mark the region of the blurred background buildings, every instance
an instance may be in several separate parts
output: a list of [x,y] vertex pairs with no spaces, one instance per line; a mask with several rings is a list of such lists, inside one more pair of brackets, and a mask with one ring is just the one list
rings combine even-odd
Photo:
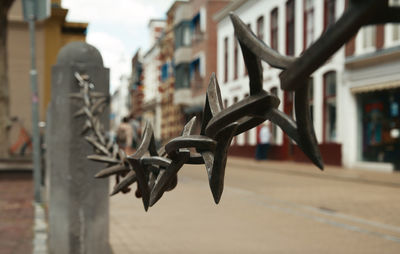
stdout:
[[[121,77],[120,82],[113,94],[112,126],[115,131],[123,117],[129,117],[136,130],[148,120],[153,126],[156,139],[160,145],[180,134],[185,123],[193,116],[201,118],[207,86],[212,72],[216,72],[223,98],[226,107],[248,96],[248,76],[228,12],[234,12],[268,45],[282,54],[298,56],[337,20],[347,7],[348,0],[248,0],[190,0],[186,1],[174,1],[163,17],[154,17],[148,24],[150,38],[149,45],[142,45],[143,50],[137,50],[131,61],[131,73]],[[400,128],[399,113],[400,89],[400,26],[391,24],[363,27],[355,37],[342,48],[310,77],[310,107],[315,130],[325,164],[340,165],[351,168],[360,167],[389,171],[399,167],[400,149],[399,144]],[[29,82],[29,51],[28,28],[22,17],[21,0],[16,0],[9,14],[8,54],[10,90],[10,118],[19,121],[10,121],[10,131],[8,148],[13,156],[30,154],[30,147],[24,147],[22,128],[29,137],[31,129],[30,90],[25,88]],[[60,48],[71,40],[85,40],[87,23],[66,22],[65,18],[68,10],[61,7],[61,0],[52,0],[51,18],[37,24],[37,42],[39,81],[40,117],[44,122],[50,93],[50,71]],[[268,159],[291,161],[307,161],[306,156],[275,126],[268,123],[272,136]],[[263,89],[279,97],[281,101],[279,108],[287,114],[293,116],[293,94],[280,90],[279,71],[263,63]],[[257,128],[235,138],[229,153],[239,156],[254,157],[257,140]],[[390,5],[400,5],[400,0],[390,0]]]
[[[162,144],[179,134],[185,122],[195,115],[201,117],[205,94],[211,72],[216,72],[225,106],[229,106],[248,95],[248,78],[239,46],[229,18],[229,12],[233,11],[246,23],[260,39],[282,54],[298,56],[306,49],[341,16],[348,4],[348,0],[290,0],[212,1],[192,0],[190,1],[176,1],[167,12],[167,20],[163,22],[159,20],[150,22],[150,27],[154,43],[144,57],[144,75],[142,84],[133,86],[131,97],[137,96],[137,90],[144,91],[144,112],[141,119],[152,122],[157,138]],[[310,77],[310,107],[316,133],[325,163],[333,165],[342,165],[346,167],[363,167],[389,171],[398,166],[398,158],[400,157],[399,136],[400,125],[398,104],[400,99],[400,76],[398,72],[400,65],[400,26],[392,24],[365,27],[350,41]],[[276,126],[269,124],[272,136],[269,158],[278,160],[303,161],[308,160],[297,147]],[[281,100],[280,109],[293,116],[293,94],[279,90],[279,71],[263,63],[264,89],[278,96]],[[254,157],[257,140],[257,128],[235,138],[230,151],[233,155]],[[391,0],[390,5],[399,5],[400,1]]]
[[[9,139],[7,144],[0,144],[7,147],[10,158],[30,158],[32,151],[30,138],[32,127],[31,93],[29,77],[30,65],[30,45],[28,24],[23,19],[22,4],[22,0],[15,0],[8,17],[8,36],[7,40],[8,52],[9,106],[10,110],[9,114],[10,118],[8,133]],[[66,17],[68,10],[61,7],[61,0],[51,0],[51,16],[43,21],[37,22],[36,35],[36,42],[37,62],[40,115],[40,120],[45,122],[47,107],[50,100],[51,88],[51,68],[56,62],[57,55],[59,51],[63,46],[72,41],[85,41],[87,27],[88,23],[67,22]]]

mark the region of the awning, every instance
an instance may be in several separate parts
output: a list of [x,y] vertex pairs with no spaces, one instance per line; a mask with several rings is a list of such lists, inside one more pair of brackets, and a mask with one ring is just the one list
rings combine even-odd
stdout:
[[350,89],[352,93],[363,93],[389,89],[400,88],[400,80],[394,80],[396,81],[391,81],[382,83],[367,85],[366,86],[354,87]]

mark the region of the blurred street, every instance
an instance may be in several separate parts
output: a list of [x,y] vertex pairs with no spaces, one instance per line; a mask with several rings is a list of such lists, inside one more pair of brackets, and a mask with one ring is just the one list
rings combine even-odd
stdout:
[[323,173],[309,164],[297,164],[289,162],[260,162],[230,157],[226,168],[225,187],[220,204],[215,206],[210,191],[204,166],[194,166],[186,165],[180,170],[178,187],[171,192],[165,193],[163,198],[146,213],[143,208],[141,200],[136,199],[133,194],[113,196],[110,201],[110,242],[115,254],[138,253],[400,253],[400,173],[383,173],[327,167]]

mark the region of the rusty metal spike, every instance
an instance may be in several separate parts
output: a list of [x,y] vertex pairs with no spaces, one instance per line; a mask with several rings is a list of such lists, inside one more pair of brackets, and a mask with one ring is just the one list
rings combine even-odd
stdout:
[[125,173],[129,171],[129,170],[125,165],[121,164],[117,164],[117,165],[112,166],[104,169],[99,172],[95,175],[95,178],[104,178],[113,175],[121,173]]
[[69,97],[73,99],[82,99],[83,98],[83,94],[81,93],[73,93],[69,94]]
[[86,157],[89,159],[95,161],[108,163],[112,164],[116,164],[120,163],[120,161],[116,159],[108,157],[109,156],[95,155],[90,155]]
[[[145,211],[147,211],[149,206],[150,200],[150,190],[148,184],[148,173],[140,161],[142,157],[150,148],[155,149],[154,138],[152,127],[150,123],[146,122],[142,141],[137,150],[132,156],[128,156],[127,159],[132,168],[135,172],[137,178],[138,188],[142,196],[142,200],[144,207]],[[150,154],[154,152],[150,151]]]
[[145,211],[147,211],[149,206],[150,198],[150,190],[148,184],[148,175],[145,168],[144,168],[140,162],[140,157],[142,156],[137,156],[133,155],[132,157],[128,157],[127,159],[133,170],[136,174],[136,180],[138,184],[138,188],[142,196],[142,200],[144,207]]
[[371,0],[365,1],[353,0],[348,7],[337,21],[329,27],[329,29],[320,36],[310,47],[285,70],[280,73],[279,75],[281,82],[281,88],[286,91],[294,91],[300,88],[303,83],[298,81],[305,81],[318,68],[322,65],[340,48],[355,35],[360,28],[371,20],[385,3],[385,1],[379,0]]
[[91,112],[92,110],[93,114],[96,114],[100,113],[102,112],[98,109],[100,109],[102,105],[106,105],[108,101],[108,98],[102,98],[95,100],[95,101],[91,107]]
[[73,117],[76,118],[82,116],[86,115],[85,114],[85,112],[84,107],[82,108],[73,114]]
[[195,115],[194,117],[192,117],[190,121],[184,126],[182,134],[184,136],[193,134],[194,129],[193,129],[197,118],[196,117]]
[[295,109],[297,128],[299,136],[299,142],[298,144],[301,149],[314,164],[322,170],[323,170],[323,162],[321,154],[319,149],[317,140],[315,134],[314,127],[311,118],[309,103],[308,95],[309,83],[305,82],[301,89],[297,90],[295,94]]
[[109,156],[112,154],[105,148],[107,147],[105,147],[98,142],[97,141],[94,137],[87,136],[87,137],[84,138],[90,143],[90,144],[96,148],[102,153],[107,156]]
[[135,182],[136,182],[136,175],[134,171],[130,171],[126,177],[118,184],[115,186],[111,194],[110,195],[112,196],[116,194],[124,189],[128,187]]
[[190,157],[190,151],[186,149],[181,149],[174,160],[172,160],[170,164],[167,168],[167,169],[162,172],[160,172],[159,176],[158,176],[154,187],[151,192],[150,201],[150,206],[153,206],[162,196],[164,192],[168,190],[171,183],[173,179],[177,174],[180,169]]
[[288,56],[281,55],[280,53],[266,45],[263,41],[258,38],[237,15],[231,12],[230,17],[234,27],[236,38],[242,43],[247,46],[249,50],[253,52],[257,52],[258,57],[266,62],[271,66],[280,69],[285,69],[294,62],[296,58]]
[[222,111],[224,107],[222,101],[219,85],[215,75],[215,73],[212,73],[207,91],[207,96],[209,103],[210,109],[213,116]]
[[215,139],[217,140],[217,146],[214,155],[214,159],[212,165],[212,170],[207,170],[209,173],[209,183],[213,196],[215,203],[218,204],[220,200],[223,191],[224,185],[224,181],[225,171],[229,147],[237,127],[239,123],[233,123],[220,130],[220,132],[216,135]]
[[83,129],[82,127],[81,135],[83,135],[90,130],[92,126],[90,121],[88,120],[86,120]]

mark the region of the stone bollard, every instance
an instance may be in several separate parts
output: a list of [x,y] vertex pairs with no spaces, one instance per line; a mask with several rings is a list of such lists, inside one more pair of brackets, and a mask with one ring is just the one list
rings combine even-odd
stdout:
[[[96,48],[83,42],[72,42],[62,48],[58,55],[57,63],[52,69],[52,81],[51,102],[49,108],[48,130],[46,130],[49,183],[49,246],[50,254],[111,254],[109,243],[109,185],[108,180],[101,180],[93,178],[97,171],[103,165],[90,161],[85,157],[93,153],[93,149],[84,138],[81,133],[85,117],[75,119],[73,115],[79,108],[80,104],[70,98],[70,94],[79,92],[78,82],[74,76],[75,72],[89,75],[96,91],[108,94],[109,90],[109,69],[103,67],[102,57]],[[109,124],[109,108],[104,112],[101,120],[107,131]]]

